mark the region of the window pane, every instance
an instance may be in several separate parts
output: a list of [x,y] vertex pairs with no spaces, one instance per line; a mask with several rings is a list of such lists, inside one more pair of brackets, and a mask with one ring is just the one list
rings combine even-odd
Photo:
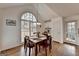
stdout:
[[34,15],[33,17],[33,21],[37,22],[36,21],[36,19]]
[[32,15],[33,16],[30,12],[29,15],[30,17],[28,18],[32,19]]
[[24,23],[24,29],[27,28],[29,28],[29,23],[30,22],[26,21]]
[[35,31],[36,33],[36,23],[31,22],[31,34],[32,36]]

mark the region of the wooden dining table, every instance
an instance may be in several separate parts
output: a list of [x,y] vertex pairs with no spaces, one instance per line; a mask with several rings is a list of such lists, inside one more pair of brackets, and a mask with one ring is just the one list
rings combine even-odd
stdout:
[[[30,40],[35,46],[35,56],[37,56],[38,52],[38,50],[37,45],[47,39],[46,36],[40,36],[39,38],[37,37],[32,36],[31,38],[30,36]],[[50,45],[50,50],[51,48],[51,44]],[[49,42],[51,43],[51,41]]]

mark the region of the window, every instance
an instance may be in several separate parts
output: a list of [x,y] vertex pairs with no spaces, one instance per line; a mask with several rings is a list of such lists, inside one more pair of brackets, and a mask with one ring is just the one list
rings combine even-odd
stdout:
[[67,37],[72,40],[75,40],[76,38],[76,22],[68,22],[67,25]]
[[28,13],[24,13],[21,17],[21,38],[23,43],[24,37],[25,35],[30,36],[32,36],[35,31],[36,33],[36,25],[37,21],[35,17],[32,13],[26,12]]

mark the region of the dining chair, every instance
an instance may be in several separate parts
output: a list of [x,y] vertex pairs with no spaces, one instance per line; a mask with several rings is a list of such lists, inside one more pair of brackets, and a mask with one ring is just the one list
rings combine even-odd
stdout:
[[44,50],[45,48],[45,53],[47,57],[47,49],[49,46],[49,52],[51,50],[52,46],[51,47],[52,43],[51,44],[52,37],[47,35],[46,36],[46,40],[45,40],[41,43],[39,45],[39,52],[40,50],[41,45],[42,46]]
[[29,48],[29,55],[30,57],[31,49],[33,49],[34,45],[29,39],[29,36],[25,36],[24,39],[24,45],[25,53],[27,53],[27,48]]

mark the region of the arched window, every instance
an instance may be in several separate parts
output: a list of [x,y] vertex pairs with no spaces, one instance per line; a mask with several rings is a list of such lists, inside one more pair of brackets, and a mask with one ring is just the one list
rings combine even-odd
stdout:
[[31,22],[36,22],[36,20],[35,16],[31,13],[27,12],[28,13],[24,13],[21,17],[22,20],[33,21]]
[[28,12],[26,13],[24,13],[21,17],[21,38],[23,43],[23,39],[25,35],[30,36],[32,36],[35,31],[36,33],[36,25],[37,21],[35,17],[32,13]]

